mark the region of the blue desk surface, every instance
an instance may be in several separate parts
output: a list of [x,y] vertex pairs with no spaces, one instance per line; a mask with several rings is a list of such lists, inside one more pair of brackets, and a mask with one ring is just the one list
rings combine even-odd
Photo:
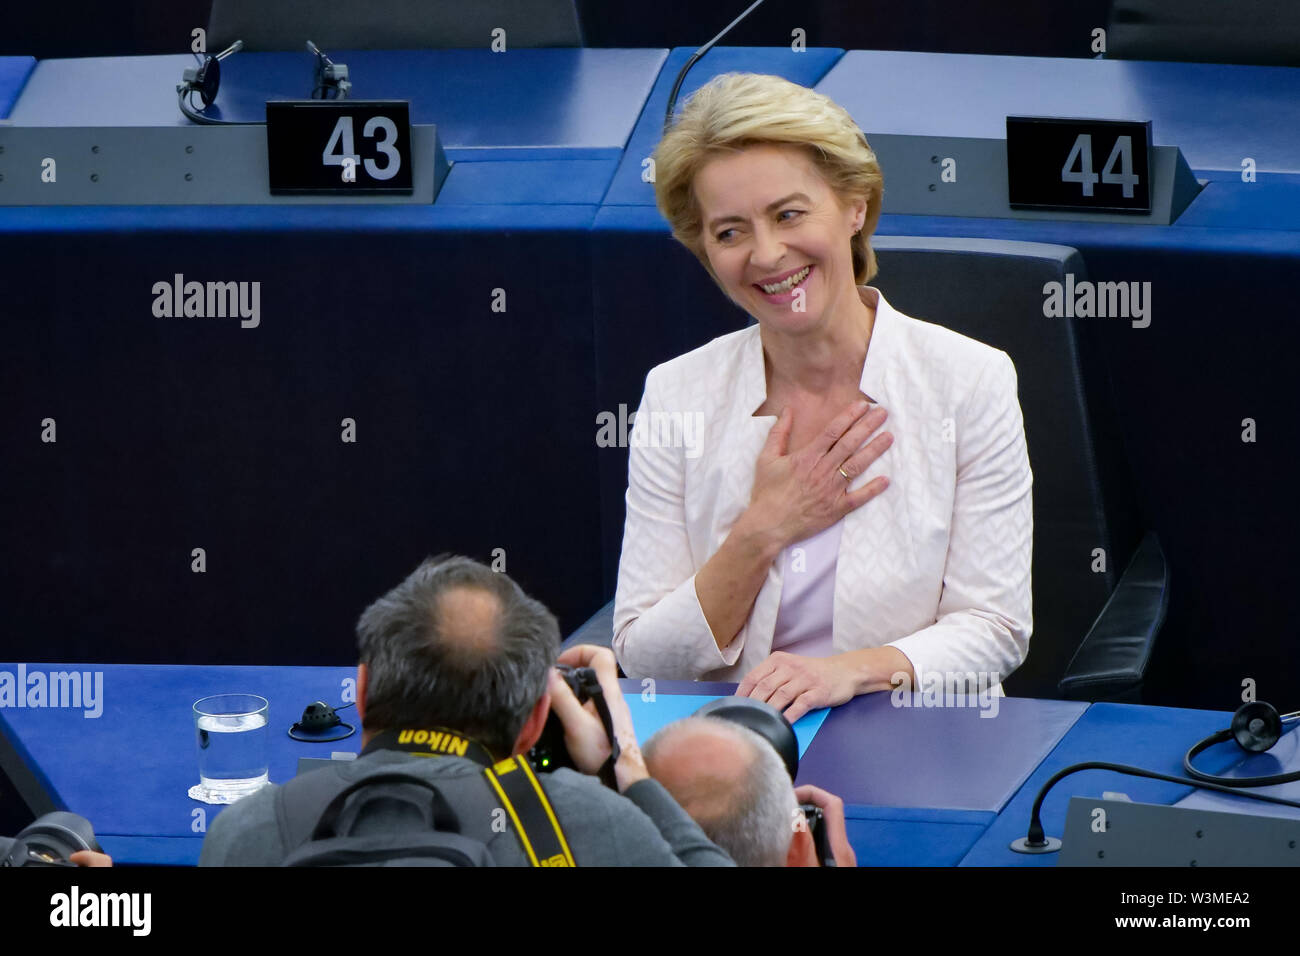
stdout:
[[[1033,799],[1045,780],[1068,763],[1103,759],[1172,774],[1181,773],[1181,755],[1192,742],[1226,725],[1230,715],[1214,711],[1001,698],[995,717],[981,717],[979,707],[895,707],[888,694],[875,694],[833,710],[822,724],[815,714],[802,721],[806,751],[798,782],[815,783],[844,798],[851,839],[863,865],[1053,866],[1056,857],[1015,855],[1007,845],[1025,831]],[[196,863],[203,834],[196,817],[210,821],[221,808],[189,800],[186,790],[197,780],[190,704],[199,697],[222,692],[254,692],[270,700],[270,777],[280,783],[296,774],[298,758],[359,750],[359,735],[335,743],[305,744],[280,734],[312,699],[339,702],[355,673],[352,667],[212,667],[32,664],[27,671],[102,671],[102,716],[88,717],[82,708],[18,708],[7,705],[0,715],[65,804],[91,818],[106,850],[123,862]],[[1043,823],[1048,833],[1061,835],[1068,797],[1118,791],[1144,802],[1254,811],[1259,805],[1238,798],[1188,797],[1191,787],[1087,770],[1060,783],[1044,802]],[[734,684],[659,681],[653,702],[643,700],[641,681],[623,681],[642,738],[711,697],[732,693]],[[1270,773],[1295,765],[1300,739],[1291,734],[1270,753],[1244,759],[1234,745],[1220,745],[1200,757],[1202,769],[1239,775]],[[1300,784],[1267,791],[1295,796]],[[17,665],[1,664],[0,670],[15,674]]]
[[[666,56],[664,49],[525,49],[503,52],[458,50],[330,51],[332,59],[349,65],[355,99],[410,99],[412,124],[436,124],[447,155],[454,161],[490,150],[508,150],[516,157],[619,158]],[[196,65],[192,55],[86,58],[40,61],[11,113],[14,124],[38,126],[190,126],[177,107],[175,89],[184,70]],[[313,57],[306,52],[240,53],[222,62],[222,85],[211,116],[242,122],[263,122],[267,99],[307,99],[311,93]]]
[[[643,743],[659,730],[677,720],[688,717],[705,704],[720,697],[731,696],[735,685],[707,685],[713,687],[712,692],[702,689],[705,685],[686,682],[659,682],[653,694],[643,689],[639,681],[621,681],[637,733],[638,740]],[[794,725],[800,759],[804,756],[829,714],[829,709],[821,708],[799,718]]]
[[[58,796],[74,811],[90,816],[99,834],[193,837],[191,810],[203,805],[189,799],[186,790],[198,781],[191,705],[201,697],[223,693],[251,693],[269,700],[269,724],[273,731],[269,771],[272,781],[283,781],[295,775],[299,756],[328,757],[332,751],[359,750],[358,735],[332,745],[290,742],[285,730],[300,717],[305,706],[318,698],[337,705],[341,700],[345,681],[355,679],[355,667],[166,666],[162,665],[56,665],[30,665],[28,670],[103,672],[102,714],[96,719],[75,708],[6,709],[0,713],[47,775]],[[340,715],[350,723],[355,723],[350,707]],[[16,665],[5,664],[0,669],[14,673]]]
[[[998,697],[997,709],[976,707],[976,698],[956,699],[970,706],[895,706],[893,694],[879,693],[858,697],[833,711],[817,735],[816,743],[800,766],[799,783],[831,782],[846,804],[997,813],[1088,707],[1086,703]],[[911,695],[913,701],[920,703],[920,695]]]
[[851,50],[816,87],[846,108],[867,134],[897,134],[1004,139],[1007,115],[1050,116],[1151,121],[1154,144],[1180,146],[1193,171],[1204,177],[1240,180],[1242,158],[1253,157],[1261,173],[1300,177],[1300,69],[1288,67]]
[[[28,671],[101,671],[103,683],[98,716],[87,716],[84,708],[7,708],[0,713],[63,803],[91,818],[106,850],[126,862],[195,863],[202,837],[194,811],[207,823],[222,809],[189,800],[187,790],[197,780],[190,705],[201,696],[230,692],[256,693],[269,699],[272,733],[269,773],[279,783],[296,774],[298,758],[359,750],[359,735],[334,743],[293,743],[282,733],[312,700],[341,701],[355,673],[351,667],[275,667],[124,665],[30,665]],[[1083,710],[1084,704],[1001,699],[997,719],[980,718],[974,709],[893,708],[886,694],[857,700],[829,715],[812,713],[798,723],[804,758],[799,779],[838,793],[849,806],[853,841],[864,849],[864,862],[955,863],[991,821],[1004,800]],[[639,680],[622,682],[643,739],[666,723],[695,709],[706,698],[732,693],[735,685],[660,681],[648,703]],[[0,669],[15,674],[17,665],[0,665]]]
[[[269,726],[278,730],[271,740],[269,774],[273,781],[284,781],[295,775],[299,756],[328,757],[334,751],[358,751],[358,736],[332,744],[291,743],[283,730],[300,717],[303,708],[315,698],[339,703],[345,681],[355,677],[355,668],[295,667],[63,665],[31,665],[30,670],[103,672],[102,715],[88,718],[82,708],[6,709],[0,713],[46,777],[57,798],[71,810],[89,817],[105,851],[123,863],[196,864],[205,827],[221,808],[190,800],[186,791],[198,780],[191,706],[200,697],[221,693],[254,693],[269,699]],[[0,669],[14,674],[16,665],[5,664]]]
[[[798,782],[819,784],[844,799],[848,834],[860,866],[952,866],[965,856],[1021,784],[1088,707],[1083,703],[999,697],[996,711],[990,706],[981,711],[977,697],[960,700],[966,706],[896,707],[893,695],[881,693],[860,697],[832,711],[800,767]],[[923,702],[919,694],[907,696],[908,704]]]
[[[1300,182],[1263,181],[1252,184],[1229,181],[1210,181],[1176,220],[1181,236],[1190,237],[1192,229],[1236,229],[1259,233],[1278,231],[1300,232]],[[1300,246],[1292,237],[1290,241],[1293,249]],[[1285,237],[1270,237],[1274,242]]]
[[[1181,216],[1177,227],[1111,226],[1137,245],[1196,244],[1201,240],[1181,227],[1271,232],[1300,231],[1300,68],[842,50],[726,47],[711,50],[689,73],[678,103],[716,74],[736,70],[777,74],[826,93],[850,110],[867,133],[1002,137],[1008,113],[1152,119],[1155,141],[1180,145],[1197,175],[1213,180]],[[436,122],[453,167],[437,205],[477,205],[491,210],[482,226],[511,226],[512,207],[549,204],[597,206],[654,205],[652,184],[642,181],[642,164],[659,139],[669,87],[691,50],[684,49],[465,51],[461,50],[337,51],[353,71],[357,98],[409,98],[414,122]],[[193,57],[175,55],[33,61],[27,57],[0,58],[0,112],[19,125],[187,125],[175,105],[174,84]],[[216,114],[255,123],[263,118],[266,98],[306,96],[312,59],[307,53],[242,53],[227,61]],[[1069,223],[1058,240],[1042,236],[1052,222],[901,217],[903,225],[891,226],[887,203],[880,233],[925,234],[929,222],[953,222],[958,233],[998,235],[1004,224],[1022,227],[1014,236],[1086,247],[1098,224]],[[1255,158],[1259,182],[1241,183],[1241,159]],[[376,207],[400,229],[406,212],[398,207]],[[1256,251],[1271,252],[1285,239],[1271,234]],[[274,229],[266,212],[243,225]],[[442,228],[438,219],[419,218],[425,228]]]
[[[221,693],[255,693],[269,700],[270,747],[269,776],[276,783],[295,776],[299,757],[328,757],[335,751],[356,753],[360,748],[360,733],[340,742],[314,744],[290,740],[285,732],[313,699],[338,704],[356,674],[353,667],[310,667],[115,665],[30,665],[27,673],[59,671],[102,672],[102,696],[97,703],[98,716],[89,716],[85,707],[4,708],[0,713],[59,801],[91,819],[105,851],[124,862],[194,864],[197,860],[203,833],[195,830],[197,809],[208,824],[222,808],[191,801],[186,792],[197,780],[191,705],[201,697]],[[661,726],[696,709],[705,699],[731,693],[735,685],[659,681],[654,701],[644,700],[640,681],[624,681],[641,740]],[[802,750],[808,747],[827,712],[808,714],[797,725]],[[355,725],[355,710],[344,709],[342,718]],[[2,664],[0,670],[16,675],[17,664]]]
[[[484,50],[394,51],[339,51],[333,58],[351,67],[355,97],[410,99],[412,122],[437,124],[445,151],[454,164],[438,198],[438,205],[600,204],[613,183],[613,201],[654,204],[652,184],[642,182],[640,162],[657,143],[671,82],[692,50],[553,50],[518,50],[505,55]],[[175,105],[174,84],[193,58],[182,56],[91,58],[42,62],[23,90],[31,64],[11,64],[13,97],[22,90],[13,121],[21,125],[188,125]],[[304,53],[256,53],[227,60],[214,116],[260,123],[266,98],[305,98],[311,58]],[[715,48],[693,68],[683,94],[688,94],[716,73],[737,70],[778,74],[811,87],[842,54],[840,50],[814,49],[798,54],[784,48]],[[5,74],[0,71],[0,103],[4,103]],[[68,98],[68,88],[84,92]]]
[[[1198,175],[1239,181],[1243,157],[1254,157],[1261,176],[1300,177],[1300,69],[1285,67],[902,52],[811,49],[801,53],[775,48],[714,48],[691,70],[682,98],[713,75],[733,68],[775,73],[817,88],[847,107],[867,132],[1003,138],[1008,113],[1152,120],[1156,144],[1179,144]],[[669,85],[688,50],[636,49],[522,49],[499,54],[486,50],[330,51],[335,60],[350,65],[356,98],[410,98],[413,122],[439,124],[451,158],[468,158],[462,151],[507,149],[537,159],[560,148],[568,158],[617,158],[629,150],[609,202],[644,202],[638,166],[656,140]],[[26,125],[187,125],[175,104],[174,86],[195,58],[183,55],[65,59],[34,62],[28,57],[7,58],[0,70],[0,110],[21,89],[10,119]],[[305,52],[241,53],[224,61],[222,90],[212,114],[239,121],[260,122],[267,98],[304,98],[310,94],[313,58]]]
[[[1011,842],[1027,832],[1032,805],[1042,785],[1054,774],[1072,763],[1102,761],[1132,765],[1157,772],[1182,776],[1182,756],[1193,743],[1229,724],[1232,714],[1214,711],[1101,703],[1092,705],[1041,764],[961,862],[963,866],[1055,866],[1056,854],[1022,855],[1008,849]],[[1047,835],[1062,837],[1066,809],[1071,796],[1098,796],[1108,791],[1127,794],[1135,802],[1170,805],[1179,802],[1194,792],[1192,787],[1124,775],[1109,771],[1086,770],[1059,781],[1043,802],[1041,819]],[[1279,760],[1294,767],[1295,734],[1278,743],[1273,752],[1246,759],[1234,743],[1216,746],[1198,758],[1197,767],[1208,772],[1247,775],[1277,772]],[[1230,803],[1264,806],[1256,801],[1239,798],[1225,798]],[[1282,807],[1264,810],[1277,816]],[[1196,800],[1185,805],[1209,807]],[[1286,788],[1271,788],[1264,792],[1276,793]]]
[[8,117],[19,95],[36,65],[35,58],[28,56],[14,56],[10,57],[0,57],[0,120]]
[[235,246],[250,236],[299,232],[314,234],[333,229],[355,232],[435,236],[447,233],[470,232],[480,236],[507,229],[512,233],[559,230],[579,236],[590,230],[598,207],[578,204],[526,203],[483,204],[474,202],[441,202],[430,205],[283,206],[247,205],[193,207],[185,206],[24,206],[0,207],[0,235],[43,233],[88,234],[98,232],[139,234],[176,232],[215,237],[223,234]]

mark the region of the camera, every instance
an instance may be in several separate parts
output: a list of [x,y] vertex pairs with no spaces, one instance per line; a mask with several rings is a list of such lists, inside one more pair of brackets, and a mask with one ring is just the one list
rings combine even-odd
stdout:
[[56,811],[43,815],[19,832],[0,861],[0,867],[65,867],[76,866],[67,859],[74,853],[83,850],[103,852],[95,838],[92,826],[86,818],[66,811]]
[[825,867],[832,867],[837,865],[830,845],[823,811],[820,807],[813,804],[801,804],[800,809],[803,813],[808,830],[812,837],[817,858],[821,865]]
[[[556,669],[580,704],[593,703],[611,743],[611,758],[600,770],[599,777],[606,785],[614,786],[613,765],[618,755],[618,746],[614,736],[612,721],[597,674],[593,668],[557,664]],[[552,708],[538,741],[529,753],[530,764],[539,772],[552,772],[561,768],[577,769],[565,745],[565,727]]]

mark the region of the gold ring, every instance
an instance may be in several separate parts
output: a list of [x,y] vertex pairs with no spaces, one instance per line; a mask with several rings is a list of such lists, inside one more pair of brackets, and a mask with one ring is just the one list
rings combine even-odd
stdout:
[[852,478],[843,470],[842,466],[837,469],[842,476],[848,481],[852,482]]

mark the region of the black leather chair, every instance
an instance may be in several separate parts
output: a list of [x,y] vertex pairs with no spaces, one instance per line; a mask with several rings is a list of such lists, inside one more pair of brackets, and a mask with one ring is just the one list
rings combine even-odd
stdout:
[[1106,58],[1186,61],[1265,65],[1300,66],[1300,6],[1290,0],[1195,0],[1113,0],[1107,30]]
[[[940,238],[876,237],[880,273],[873,282],[902,313],[938,323],[1006,351],[1016,366],[1034,484],[1033,631],[1027,661],[1003,683],[1009,695],[1138,701],[1148,660],[1168,605],[1168,570],[1155,533],[1141,533],[1105,370],[1094,351],[1086,323],[1125,320],[1045,318],[1045,284],[1073,274],[1076,284],[1088,279],[1081,255],[1070,247],[1032,243]],[[612,643],[612,601],[569,637],[565,643]]]
[[328,52],[347,49],[488,48],[494,28],[505,28],[507,49],[529,47],[582,47],[583,37],[574,0],[421,0],[213,0],[208,29],[207,49],[215,53],[240,38],[248,51],[303,50],[308,38]]

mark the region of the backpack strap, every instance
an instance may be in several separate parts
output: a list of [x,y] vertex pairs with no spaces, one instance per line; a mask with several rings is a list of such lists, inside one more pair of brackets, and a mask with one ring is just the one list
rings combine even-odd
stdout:
[[329,767],[308,772],[295,777],[278,788],[275,797],[275,809],[282,844],[290,853],[310,840],[317,823],[336,796],[350,787],[352,782],[340,776],[339,768]]
[[460,833],[459,821],[436,784],[416,775],[398,771],[390,771],[367,775],[348,784],[344,789],[337,791],[320,815],[310,836],[310,840],[321,840],[335,835],[335,830],[347,798],[357,791],[379,783],[402,784],[413,784],[426,790],[432,802],[432,829],[444,832]]
[[532,867],[574,867],[576,864],[555,813],[541,785],[524,757],[511,757],[483,770],[484,776],[501,801],[503,806],[513,823],[525,855]]
[[[532,867],[573,867],[577,865],[550,801],[525,758],[521,756],[503,760],[483,770],[484,778],[511,820],[525,856]],[[336,817],[348,795],[372,783],[391,782],[409,782],[435,789],[429,782],[418,776],[393,770],[391,765],[385,765],[352,780],[344,779],[337,768],[325,768],[300,775],[277,788],[275,799],[276,815],[282,842],[288,852],[292,852],[312,840],[327,814]]]
[[[327,787],[311,788],[313,814],[325,797],[330,799],[314,820],[305,814],[305,806],[287,802],[294,810],[284,815],[293,826],[313,824],[309,836],[290,851],[282,866],[495,866],[495,861],[484,842],[461,834],[459,821],[438,784],[413,774],[381,767],[350,781],[338,777]],[[425,818],[420,824],[383,833],[352,834],[357,815],[365,815],[367,800],[397,800],[424,812]],[[314,772],[326,776],[324,770]]]

